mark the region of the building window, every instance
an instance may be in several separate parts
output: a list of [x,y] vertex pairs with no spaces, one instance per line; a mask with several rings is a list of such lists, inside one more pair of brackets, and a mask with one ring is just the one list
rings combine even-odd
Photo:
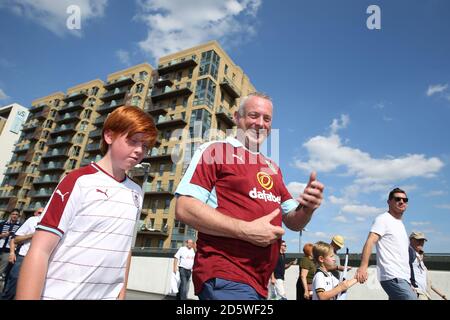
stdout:
[[50,131],[46,130],[44,131],[43,132],[42,138],[44,139],[47,139],[49,137]]
[[89,98],[88,102],[88,106],[90,107],[94,107],[96,102],[96,99],[94,98]]
[[174,182],[173,180],[169,180],[168,189],[169,192],[172,192],[173,190]]
[[177,73],[176,79],[177,81],[181,81],[182,77],[182,72],[181,71]]
[[166,199],[165,202],[164,213],[167,214],[169,212],[170,208],[171,201],[170,199]]
[[49,119],[45,122],[47,123],[43,126],[46,128],[51,128],[53,124],[53,121]]
[[184,108],[186,108],[188,104],[188,97],[184,97],[183,99],[183,103],[182,104]]
[[80,131],[86,131],[88,127],[88,123],[86,122],[82,122],[80,126]]
[[207,74],[211,75],[214,79],[217,79],[218,70],[220,62],[220,58],[214,50],[209,50],[211,51],[204,52],[202,53],[200,65],[199,70],[199,76],[207,75]]
[[[156,213],[158,205],[158,200],[154,200],[151,205],[151,209],[152,213]],[[153,221],[152,224],[153,226]]]
[[216,84],[212,80],[208,78],[204,78],[197,81],[197,84],[194,99],[194,106],[199,105],[206,105],[210,107],[211,108],[213,108],[214,104],[216,88]]
[[[93,87],[91,90],[91,94],[89,95],[93,95],[96,96],[99,91],[99,88],[97,87]],[[95,99],[94,100],[95,102]]]
[[190,67],[188,74],[188,78],[191,79],[192,79],[193,74],[193,70],[195,69],[191,68]]
[[38,143],[38,150],[42,150],[41,151],[43,150],[45,146],[45,142],[41,141]]
[[171,168],[170,175],[175,175],[176,171],[176,169],[177,165],[174,163],[172,163]]
[[50,117],[55,117],[57,112],[57,110],[56,109],[52,109],[50,112]]
[[76,146],[73,148],[72,155],[72,156],[77,157],[80,155],[80,149],[82,149],[78,146]]
[[210,128],[211,126],[211,114],[208,110],[204,109],[197,109],[192,111],[190,119],[190,123],[189,130],[191,139],[192,138],[204,138],[204,136]]
[[148,72],[145,71],[141,71],[139,74],[139,80],[147,80],[148,76]]
[[88,110],[84,110],[83,117],[83,119],[89,119],[91,115],[92,111],[93,110],[86,109]]
[[159,169],[159,175],[162,176],[164,172],[165,164],[160,164]]
[[141,101],[141,97],[139,96],[134,96],[132,99],[131,105],[134,106],[139,106],[139,105]]
[[69,167],[71,170],[76,168],[77,164],[77,160],[73,159],[70,159],[69,163]]
[[137,94],[138,92],[138,94],[143,92],[144,86],[144,84],[141,83],[137,84],[136,89],[137,90],[135,90]]
[[173,99],[170,103],[169,106],[171,109],[171,110],[175,110],[177,101],[177,99]]
[[80,144],[84,143],[83,142],[84,135],[82,134],[77,134],[75,141],[75,143]]
[[228,66],[226,63],[225,65],[224,74],[227,75],[228,70]]

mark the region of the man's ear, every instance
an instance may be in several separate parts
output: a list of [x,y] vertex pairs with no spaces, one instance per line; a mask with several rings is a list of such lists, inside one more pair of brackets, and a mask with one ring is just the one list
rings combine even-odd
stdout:
[[240,117],[240,115],[238,111],[235,111],[234,116],[234,121],[237,123]]

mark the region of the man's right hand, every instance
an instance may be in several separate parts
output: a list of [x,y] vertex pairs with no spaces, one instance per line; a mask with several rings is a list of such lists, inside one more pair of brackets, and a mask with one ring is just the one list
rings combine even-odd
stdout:
[[266,247],[279,240],[283,236],[285,232],[282,227],[272,225],[270,222],[276,217],[280,214],[280,209],[278,208],[267,215],[249,222],[240,220],[238,224],[240,239],[247,241],[257,246]]
[[367,268],[361,267],[357,269],[355,277],[358,281],[358,282],[362,284],[367,281],[368,277]]

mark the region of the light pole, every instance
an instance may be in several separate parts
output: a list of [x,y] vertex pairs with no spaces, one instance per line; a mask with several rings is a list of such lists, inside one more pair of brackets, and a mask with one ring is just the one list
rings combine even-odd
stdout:
[[299,253],[303,252],[302,251],[302,235],[303,231],[309,231],[305,228],[304,228],[300,230],[299,233]]
[[[151,165],[148,163],[144,162],[139,164],[138,164],[132,169],[139,169],[143,168],[144,170],[144,172],[143,181],[141,185],[142,189],[143,189],[149,174],[149,170]],[[137,220],[135,224],[135,227],[133,235],[132,243],[132,247],[134,247],[136,246],[137,234],[139,230],[140,226],[139,224],[140,218],[140,212],[137,217]]]

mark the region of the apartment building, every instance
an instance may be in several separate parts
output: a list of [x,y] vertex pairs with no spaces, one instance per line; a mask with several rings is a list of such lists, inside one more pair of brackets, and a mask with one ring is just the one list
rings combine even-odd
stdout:
[[190,158],[200,143],[225,137],[226,131],[235,127],[233,116],[241,97],[255,90],[248,77],[231,59],[215,40],[207,43],[160,58],[156,69],[145,63],[110,74],[105,83],[100,80],[94,80],[69,89],[66,94],[60,92],[34,101],[20,141],[20,146],[28,146],[27,151],[15,152],[7,169],[14,173],[4,180],[0,191],[11,192],[11,197],[0,198],[0,210],[9,210],[13,207],[22,208],[29,216],[37,207],[45,205],[58,182],[66,173],[100,159],[100,143],[102,126],[108,114],[121,105],[131,104],[142,108],[154,118],[159,134],[157,143],[144,159],[142,164],[130,171],[129,175],[142,186],[145,194],[136,242],[136,247],[178,248],[187,239],[196,237],[196,231],[175,219],[175,203],[174,192],[188,165]]

